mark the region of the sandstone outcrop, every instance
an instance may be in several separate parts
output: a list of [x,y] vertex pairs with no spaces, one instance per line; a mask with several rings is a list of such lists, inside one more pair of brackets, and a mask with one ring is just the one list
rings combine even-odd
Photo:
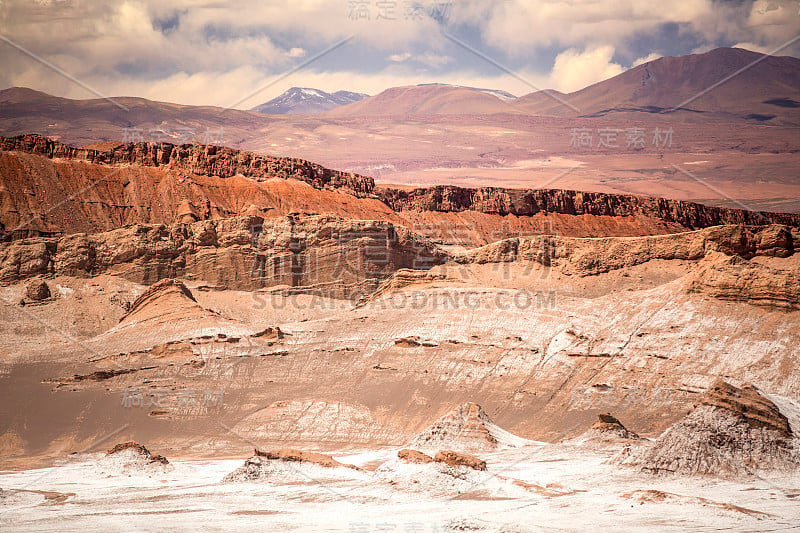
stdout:
[[740,256],[730,256],[717,252],[709,254],[698,264],[697,268],[690,276],[687,288],[689,292],[705,294],[721,300],[740,301],[762,306],[796,309],[800,308],[800,272],[796,269],[777,269],[745,259]]
[[168,465],[169,461],[162,455],[152,455],[149,450],[137,442],[131,441],[115,444],[111,449],[106,452],[106,457],[125,455],[129,460],[150,463],[156,463],[162,465]]
[[[102,333],[92,341],[123,358],[138,361],[137,366],[148,365],[138,370],[149,368],[153,364],[159,365],[177,361],[182,361],[189,364],[203,364],[202,353],[206,350],[243,356],[252,352],[261,353],[276,342],[265,339],[254,338],[251,342],[240,343],[239,340],[256,332],[255,328],[224,316],[215,311],[202,307],[183,283],[172,279],[164,279],[148,287],[134,302],[118,324]],[[127,368],[130,363],[121,363]]]
[[113,446],[105,455],[112,455],[116,453],[122,452],[124,450],[131,450],[139,454],[149,456],[151,455],[148,449],[144,446],[140,444],[133,441],[129,441],[124,443],[119,443]]
[[342,464],[328,455],[291,449],[284,449],[266,452],[255,449],[253,456],[246,460],[242,466],[225,476],[224,483],[275,479],[282,483],[295,480],[304,482],[321,477],[334,476],[340,476],[347,472],[358,475],[362,470],[354,465]]
[[385,279],[401,268],[429,268],[446,260],[447,255],[430,242],[388,222],[357,221],[325,216],[295,217],[265,220],[260,217],[246,217],[172,225],[136,225],[98,234],[78,234],[57,238],[34,238],[0,244],[0,282],[13,282],[39,275],[61,275],[83,277],[111,273],[138,283],[150,284],[165,278],[201,279],[218,287],[246,290],[277,286],[302,288],[306,291],[333,297],[350,298],[371,293]]
[[131,305],[126,314],[121,321],[141,320],[140,314],[142,309],[150,305],[156,305],[157,301],[163,302],[165,307],[175,307],[180,300],[186,299],[196,303],[196,300],[188,288],[182,282],[171,279],[164,279],[148,287]]
[[35,301],[40,301],[51,297],[51,292],[49,287],[45,281],[40,279],[33,279],[26,284],[25,292],[25,296],[28,300]]
[[464,466],[476,470],[483,471],[487,470],[485,461],[471,455],[450,450],[442,450],[437,453],[434,458],[435,462],[443,463],[448,466],[455,467]]
[[687,290],[722,299],[744,301],[759,305],[797,308],[800,289],[796,270],[778,270],[748,259],[767,256],[787,258],[797,250],[791,231],[785,226],[720,226],[670,235],[589,239],[553,236],[507,239],[465,252],[450,252],[404,228],[388,222],[348,220],[329,216],[294,216],[266,220],[255,215],[166,226],[138,224],[99,234],[77,234],[56,238],[29,238],[0,244],[0,283],[12,283],[38,276],[64,276],[89,277],[107,272],[145,285],[169,278],[197,279],[216,286],[244,290],[272,287],[364,302],[410,286],[452,281],[445,274],[428,271],[431,267],[451,261],[463,264],[534,262],[557,269],[564,274],[585,277],[632,267],[655,260],[700,261],[698,269],[688,280]]
[[167,166],[152,167],[135,164],[104,165],[73,159],[50,159],[42,155],[12,151],[0,151],[0,242],[39,236],[44,237],[80,233],[97,233],[135,224],[171,224],[249,216],[268,218],[279,218],[294,213],[325,214],[360,220],[382,220],[397,223],[402,219],[376,198],[356,197],[345,189],[329,187],[317,188],[305,181],[275,177],[259,179],[238,174],[228,177],[197,175]]
[[629,430],[615,417],[608,413],[599,413],[598,420],[593,423],[588,432],[582,436],[592,438],[594,437],[603,438],[634,440],[641,438],[634,432]]
[[792,429],[787,418],[772,401],[765,397],[753,385],[745,385],[740,389],[721,380],[717,380],[707,391],[701,401],[703,405],[707,405],[728,410],[732,413],[741,417],[754,428],[764,428],[776,432],[783,438],[789,439],[793,437]]
[[761,226],[727,225],[674,234],[636,237],[612,237],[589,239],[554,236],[506,239],[454,256],[454,260],[461,263],[491,263],[521,261],[534,261],[546,266],[560,266],[566,274],[589,276],[634,266],[654,260],[683,260],[696,261],[713,252],[750,258],[761,256],[787,257],[793,255],[797,247],[788,227],[779,225]]
[[376,290],[367,300],[367,302],[375,300],[383,296],[404,288],[415,285],[429,285],[434,282],[439,281],[445,281],[448,279],[446,275],[442,274],[433,273],[426,270],[415,270],[402,268],[396,271],[390,277],[380,284]]
[[264,452],[255,448],[253,456],[262,457],[269,460],[277,460],[289,462],[308,463],[330,468],[344,467],[348,468],[359,469],[353,465],[345,464],[335,460],[331,456],[324,454],[293,449],[282,449]]
[[418,464],[427,464],[435,461],[431,456],[417,450],[409,449],[403,449],[398,452],[398,459],[405,463]]

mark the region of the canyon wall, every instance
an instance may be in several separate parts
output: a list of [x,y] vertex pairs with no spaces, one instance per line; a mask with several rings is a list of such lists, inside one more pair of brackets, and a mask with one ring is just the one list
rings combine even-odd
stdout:
[[709,206],[696,203],[654,197],[586,192],[552,189],[528,190],[495,188],[491,187],[469,188],[443,185],[429,188],[419,188],[408,191],[390,188],[376,188],[376,194],[394,211],[417,211],[458,212],[470,210],[501,215],[531,216],[543,212],[576,215],[613,216],[634,216],[645,217],[678,224],[687,229],[695,229],[724,224],[782,224],[800,227],[800,214],[758,212]]
[[221,146],[192,144],[176,145],[165,143],[142,142],[138,143],[123,143],[107,150],[73,147],[36,134],[28,134],[9,138],[0,137],[0,151],[16,151],[40,155],[53,159],[79,160],[101,165],[138,165],[150,167],[164,167],[197,175],[228,177],[239,175],[256,179],[279,178],[301,180],[319,189],[326,188],[342,189],[358,197],[370,195],[374,186],[373,178],[324,168],[320,165],[300,159],[265,156]]

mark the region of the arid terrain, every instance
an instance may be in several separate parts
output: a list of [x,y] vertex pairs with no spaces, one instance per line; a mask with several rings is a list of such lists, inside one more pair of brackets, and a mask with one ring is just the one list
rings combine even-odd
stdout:
[[[0,528],[21,531],[150,529],[156,520],[164,530],[373,531],[790,530],[800,523],[800,171],[797,112],[799,59],[767,58],[755,73],[689,103],[682,102],[753,57],[741,50],[722,49],[700,56],[656,60],[573,94],[557,96],[582,111],[563,115],[551,96],[537,93],[508,101],[475,89],[432,85],[399,88],[315,115],[274,115],[123,99],[137,119],[103,101],[74,101],[17,88],[0,92],[0,517]],[[198,130],[224,127],[224,142],[177,142],[169,136],[178,126]],[[618,147],[597,145],[603,128],[619,129]],[[165,139],[128,138],[132,129],[162,131]],[[642,82],[644,75],[684,90],[667,92]],[[645,131],[645,143],[625,143],[630,128]],[[578,130],[593,134],[592,147],[577,141]],[[652,143],[657,128],[672,140]]]
[[71,100],[24,88],[0,90],[0,131],[7,136],[35,132],[75,146],[94,145],[101,142],[139,141],[216,144],[272,155],[303,158],[331,168],[373,176],[378,183],[411,186],[447,184],[473,187],[554,188],[626,194],[646,194],[736,208],[800,212],[800,166],[797,141],[800,124],[800,59],[764,56],[740,49],[718,49],[704,54],[660,59],[639,66],[613,78],[567,95],[551,91],[537,91],[510,101],[476,89],[438,85],[393,88],[369,98],[316,115],[267,115],[252,111],[179,105],[134,98]]

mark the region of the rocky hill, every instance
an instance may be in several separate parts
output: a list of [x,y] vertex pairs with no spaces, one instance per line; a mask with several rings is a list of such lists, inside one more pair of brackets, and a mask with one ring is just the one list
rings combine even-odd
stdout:
[[437,84],[421,85],[390,88],[376,95],[345,106],[335,108],[325,113],[325,117],[350,118],[369,116],[447,115],[464,115],[506,113],[514,114],[521,112],[509,103],[508,95],[495,91],[467,87]]
[[641,459],[631,461],[640,464],[643,470],[658,474],[672,474],[715,475],[728,477],[740,475],[754,475],[767,471],[791,472],[800,468],[800,448],[787,418],[774,403],[750,384],[739,388],[718,379],[700,399],[700,404],[692,412],[657,439],[651,447],[642,451]]

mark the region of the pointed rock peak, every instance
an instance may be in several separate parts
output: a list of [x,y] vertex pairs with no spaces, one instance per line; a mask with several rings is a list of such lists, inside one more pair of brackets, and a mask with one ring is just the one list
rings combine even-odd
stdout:
[[[473,430],[482,432],[485,430],[488,434],[487,424],[494,424],[489,416],[479,404],[472,402],[465,402],[440,418],[438,422],[454,422],[456,426],[466,430]],[[497,442],[490,434],[488,440]]]
[[465,450],[477,450],[482,451],[495,449],[500,446],[518,446],[529,442],[504,430],[495,424],[479,404],[472,402],[467,402],[458,406],[438,419],[430,426],[417,435],[409,445],[424,451],[438,451],[445,448]]
[[754,428],[765,428],[777,431],[784,437],[792,437],[792,431],[788,419],[771,400],[764,396],[753,386],[748,384],[740,388],[734,386],[718,378],[706,392],[701,400],[701,404],[725,409],[742,418]]
[[413,447],[427,450],[440,449],[444,447],[450,447],[487,450],[497,447],[498,441],[489,429],[489,424],[495,426],[479,404],[467,402],[455,408],[441,417],[415,437],[412,443]]

